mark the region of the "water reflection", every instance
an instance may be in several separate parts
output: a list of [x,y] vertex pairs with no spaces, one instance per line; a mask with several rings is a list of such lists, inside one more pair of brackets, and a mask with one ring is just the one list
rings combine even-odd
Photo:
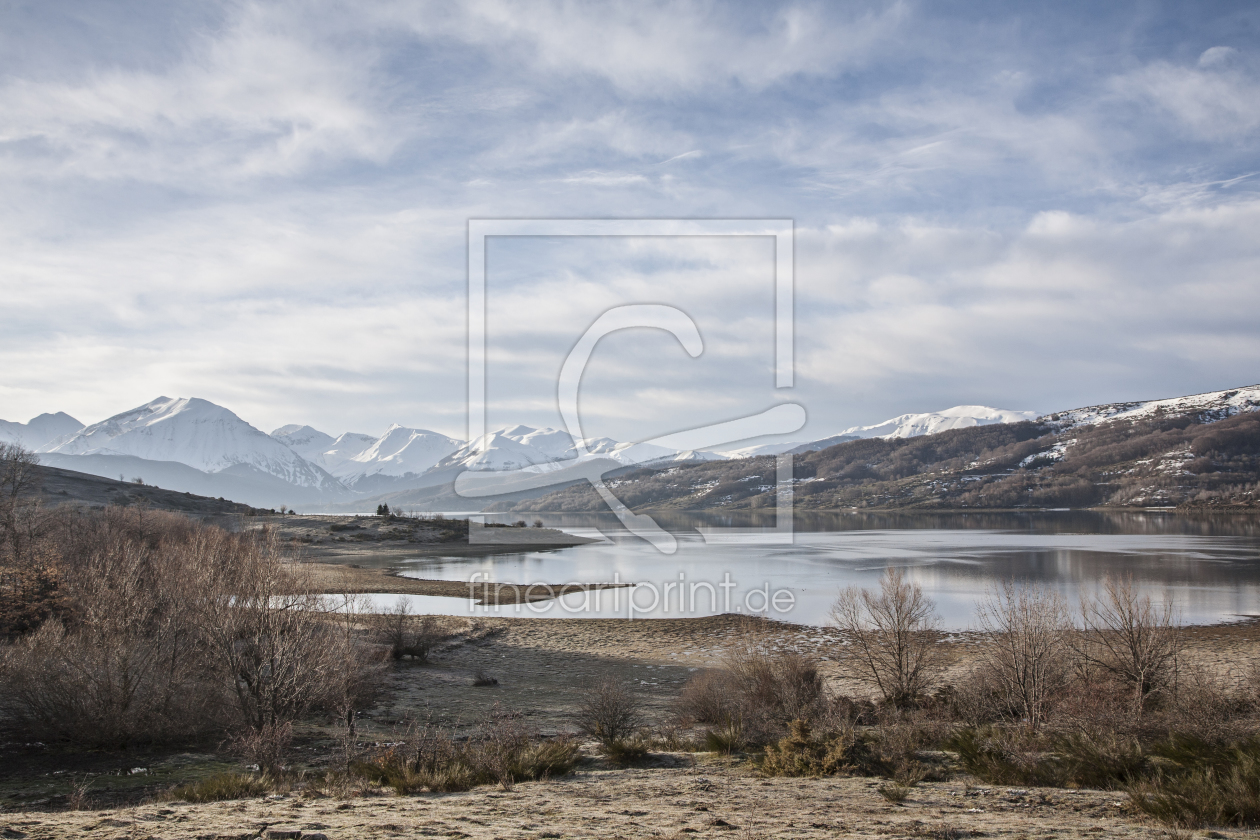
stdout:
[[[754,515],[723,517],[671,514],[660,521],[679,535],[679,553],[668,557],[612,526],[616,519],[572,514],[542,516],[548,526],[607,538],[598,543],[564,550],[477,557],[429,557],[403,563],[403,574],[424,578],[532,583],[631,581],[637,583],[635,608],[624,602],[579,610],[583,596],[571,596],[545,609],[505,607],[481,613],[549,617],[671,617],[754,610],[801,624],[822,624],[838,589],[847,585],[873,586],[887,566],[900,566],[936,600],[946,627],[960,629],[971,624],[975,602],[993,582],[1005,579],[1053,587],[1075,602],[1109,574],[1131,575],[1142,590],[1173,597],[1188,622],[1207,623],[1260,611],[1260,540],[1254,520],[1242,517],[1191,518],[1160,513],[1041,512],[1025,514],[853,514],[801,516],[792,546],[707,545],[691,530],[698,525],[757,527]],[[695,610],[680,594],[706,584],[728,598],[708,607],[703,587]],[[423,608],[467,615],[469,602],[437,603],[425,598]],[[763,609],[762,601],[778,592],[790,592],[791,609]]]

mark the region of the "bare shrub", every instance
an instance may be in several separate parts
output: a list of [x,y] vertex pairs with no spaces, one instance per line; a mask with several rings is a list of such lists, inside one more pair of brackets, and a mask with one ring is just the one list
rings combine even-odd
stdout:
[[211,584],[211,590],[225,594],[207,604],[206,634],[210,661],[231,686],[233,712],[239,723],[256,733],[265,733],[310,713],[342,711],[359,695],[376,691],[380,674],[379,663],[366,654],[353,635],[337,622],[326,599],[312,593],[316,590],[300,565],[295,565],[270,531],[251,537],[204,533],[187,546]]
[[1161,732],[1173,731],[1213,744],[1223,744],[1242,741],[1255,730],[1255,702],[1248,692],[1236,690],[1229,682],[1201,666],[1183,665],[1180,669],[1175,692],[1158,715],[1150,715]]
[[608,678],[599,682],[582,695],[575,722],[581,732],[597,740],[605,747],[627,740],[637,732],[643,724],[640,700],[616,678]]
[[181,530],[174,515],[147,514],[148,523],[141,522],[139,513],[114,509],[78,521],[75,537],[63,550],[69,603],[67,620],[51,620],[9,648],[5,666],[9,699],[21,719],[47,735],[91,744],[118,746],[135,742],[162,740],[203,731],[215,725],[222,692],[204,665],[198,600],[206,597],[164,540],[167,529]]
[[751,743],[767,743],[781,736],[793,720],[813,721],[820,713],[824,704],[823,683],[815,662],[794,652],[783,652],[776,649],[773,632],[764,622],[749,620],[743,627],[740,636],[724,657],[725,673],[730,694],[726,716],[737,715],[744,738]]
[[33,453],[14,443],[0,443],[0,639],[16,637],[32,631],[53,616],[64,615],[66,604],[55,548],[48,539],[52,517],[42,506],[36,493],[39,488],[38,459]]
[[1054,714],[1055,728],[1091,733],[1133,733],[1142,727],[1142,718],[1133,708],[1131,688],[1113,675],[1084,663],[1056,699]]
[[245,729],[235,734],[229,741],[228,747],[250,763],[267,772],[278,773],[283,770],[283,761],[289,750],[293,735],[292,722],[284,721],[261,729]]
[[392,609],[378,618],[377,633],[383,643],[389,647],[391,656],[395,661],[408,657],[427,664],[430,653],[439,645],[449,639],[451,634],[445,631],[437,618],[429,615],[412,617],[410,602],[400,597]]
[[997,695],[1001,705],[1036,730],[1042,724],[1051,700],[1065,685],[1070,675],[1070,652],[1068,635],[1071,628],[1067,605],[1061,595],[1049,589],[1017,588],[1008,581],[991,589],[977,607],[977,619],[983,635],[980,642],[979,661],[987,683]]
[[706,669],[695,674],[684,686],[675,705],[675,709],[680,719],[686,723],[716,724],[725,722],[739,714],[739,701],[731,674],[724,669]]
[[48,538],[56,550],[66,607],[63,616],[49,620],[5,650],[0,697],[20,721],[46,736],[106,747],[178,739],[214,732],[248,730],[255,741],[271,740],[301,714],[338,708],[375,687],[375,664],[349,628],[328,610],[272,536],[235,535],[173,514],[134,508],[59,512]]
[[843,633],[849,644],[841,650],[841,666],[856,680],[876,690],[884,701],[898,707],[912,706],[931,689],[941,670],[938,625],[934,602],[925,596],[919,584],[907,582],[901,570],[889,568],[881,579],[878,593],[854,587],[843,590],[831,610],[831,620]]
[[1177,613],[1169,598],[1157,606],[1148,595],[1139,595],[1130,576],[1120,579],[1108,576],[1103,580],[1101,595],[1083,597],[1080,609],[1084,632],[1075,636],[1077,653],[1087,663],[1119,679],[1129,687],[1134,714],[1141,715],[1151,695],[1171,687],[1176,677],[1183,641]]

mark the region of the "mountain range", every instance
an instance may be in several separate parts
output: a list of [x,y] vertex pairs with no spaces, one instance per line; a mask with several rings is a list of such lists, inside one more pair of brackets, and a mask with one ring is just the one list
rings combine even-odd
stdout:
[[[0,441],[15,441],[37,451],[46,465],[112,478],[139,479],[164,488],[230,499],[259,507],[299,506],[306,510],[360,510],[373,508],[378,500],[469,508],[471,503],[452,494],[451,484],[462,471],[552,472],[574,465],[579,448],[565,431],[519,425],[496,430],[466,442],[433,431],[392,425],[379,437],[354,432],[334,436],[305,425],[286,425],[267,435],[224,407],[200,398],[160,398],[87,427],[65,413],[43,414],[26,424],[0,421]],[[582,442],[586,460],[602,460],[601,468],[616,469],[731,460],[790,452],[801,454],[820,451],[844,442],[867,439],[900,440],[989,425],[1020,423],[1035,420],[1058,428],[1182,411],[1213,412],[1222,417],[1254,408],[1260,394],[1256,387],[1172,399],[1089,407],[1049,415],[965,405],[936,412],[902,415],[875,425],[854,427],[817,441],[775,443],[713,452],[681,451],[596,437]]]
[[[913,434],[888,433],[843,441],[821,449],[805,451],[793,458],[792,493],[797,511],[926,511],[1104,507],[1253,512],[1260,508],[1260,385],[1178,398],[1087,407],[1014,422],[979,423],[932,430],[931,423],[903,426]],[[775,514],[781,497],[775,461],[767,456],[710,463],[696,463],[670,470],[631,470],[617,476],[615,493],[620,502],[636,512],[679,510],[762,511]],[[576,482],[541,495],[493,502],[486,509],[492,512],[599,512],[607,509],[604,501],[590,486]]]

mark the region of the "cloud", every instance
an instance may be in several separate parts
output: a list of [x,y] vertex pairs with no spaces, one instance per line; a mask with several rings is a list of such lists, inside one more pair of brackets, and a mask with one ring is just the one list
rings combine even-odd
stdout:
[[828,74],[866,59],[882,42],[893,36],[908,12],[901,2],[852,6],[847,16],[822,5],[789,3],[781,6],[730,6],[708,2],[658,2],[629,5],[613,2],[577,3],[548,0],[516,4],[501,0],[477,0],[455,6],[400,4],[375,12],[381,21],[404,22],[425,39],[455,38],[473,45],[510,52],[516,60],[548,73],[569,76],[579,74],[600,78],[633,95],[656,97],[665,91],[693,91],[717,85],[736,84],[759,90],[796,76]]
[[1260,78],[1236,61],[1237,51],[1228,47],[1213,47],[1203,53],[1195,67],[1181,66],[1164,61],[1154,62],[1134,72],[1117,77],[1113,82],[1113,90],[1122,97],[1158,108],[1173,118],[1187,135],[1205,140],[1235,140],[1251,135],[1260,125]]
[[[1260,247],[1245,233],[1260,222],[1260,200],[1224,206],[1175,210],[1136,221],[1102,221],[1061,211],[1040,213],[1021,231],[1009,234],[909,223],[892,226],[859,220],[826,230],[802,231],[800,295],[823,305],[800,307],[801,379],[817,400],[811,418],[845,405],[847,395],[862,394],[866,416],[876,419],[920,407],[925,410],[976,399],[1050,411],[1090,403],[1250,384],[1260,341],[1250,313],[1260,306]],[[911,383],[909,393],[888,392],[891,383]]]
[[[42,176],[197,182],[294,175],[319,164],[351,157],[380,163],[396,146],[379,115],[380,103],[365,101],[370,86],[363,57],[351,61],[344,53],[322,47],[309,33],[285,31],[290,20],[248,5],[224,32],[200,37],[174,66],[157,70],[96,66],[72,79],[27,79],[16,73],[0,89],[0,144],[32,150]],[[8,169],[30,172],[28,161],[9,156]]]

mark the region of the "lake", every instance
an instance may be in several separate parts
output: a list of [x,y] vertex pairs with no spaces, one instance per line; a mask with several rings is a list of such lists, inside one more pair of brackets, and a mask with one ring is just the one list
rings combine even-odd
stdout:
[[[1131,575],[1139,587],[1158,598],[1171,597],[1187,623],[1210,623],[1260,613],[1260,521],[1244,516],[1190,517],[1166,512],[1108,513],[1085,511],[1043,511],[1024,513],[912,514],[798,514],[792,545],[708,544],[695,529],[709,527],[757,528],[772,525],[772,517],[671,513],[654,518],[678,538],[678,552],[668,556],[623,530],[612,515],[540,514],[545,525],[585,536],[603,536],[600,542],[561,550],[476,557],[426,557],[394,564],[407,577],[468,581],[472,579],[514,583],[630,582],[634,590],[609,590],[527,605],[476,608],[468,600],[406,596],[418,612],[551,618],[616,617],[637,619],[700,616],[724,612],[755,612],[799,624],[822,624],[840,588],[852,585],[874,587],[886,567],[898,566],[936,602],[944,628],[961,630],[971,625],[975,602],[995,583],[1005,580],[1056,588],[1075,604],[1082,594],[1094,590],[1106,575]],[[372,600],[390,604],[400,596],[380,595]],[[486,516],[491,521],[513,521],[520,516]]]

